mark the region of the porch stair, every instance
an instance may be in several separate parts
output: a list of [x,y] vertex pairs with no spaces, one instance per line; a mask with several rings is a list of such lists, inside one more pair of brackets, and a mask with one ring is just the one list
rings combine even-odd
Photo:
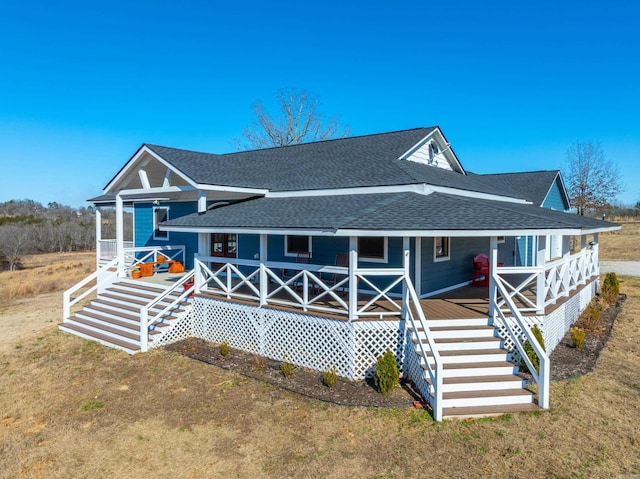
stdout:
[[[476,318],[472,319],[452,319],[428,320],[428,324],[443,366],[442,405],[443,418],[462,418],[498,415],[515,412],[540,410],[539,406],[535,404],[534,395],[527,387],[527,381],[517,375],[519,367],[511,358],[503,340],[499,337],[497,328],[490,324],[489,318]],[[416,353],[420,356],[419,341],[426,352],[426,357],[420,358],[420,364],[424,372],[424,380],[431,386],[430,376],[427,372],[427,363],[434,368],[434,361],[423,329],[419,326],[410,332]]]
[[[59,330],[87,339],[93,340],[110,347],[122,350],[130,354],[140,352],[141,345],[140,334],[141,309],[169,289],[160,285],[123,279],[107,288],[81,310],[72,315],[59,325]],[[148,327],[148,341],[151,346],[156,337],[187,313],[192,306],[189,300],[183,302]],[[180,296],[181,291],[173,291],[149,310],[149,316],[159,313],[167,306]]]

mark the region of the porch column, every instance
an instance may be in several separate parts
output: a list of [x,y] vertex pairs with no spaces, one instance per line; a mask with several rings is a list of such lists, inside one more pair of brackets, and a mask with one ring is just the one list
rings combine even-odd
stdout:
[[497,236],[492,236],[490,239],[489,276],[489,314],[491,318],[495,318],[495,309],[497,302],[497,285],[494,277],[497,266],[498,248]]
[[102,222],[101,215],[101,211],[99,207],[95,207],[94,211],[95,213],[95,225],[96,247],[96,269],[99,269],[100,265],[101,249],[101,228]]
[[422,237],[416,237],[415,240],[414,265],[414,285],[419,299],[421,296],[421,279],[422,275],[421,266],[421,243]]
[[587,253],[587,239],[586,235],[582,234],[581,237],[579,266],[580,270],[579,275],[579,284],[585,284],[588,276],[589,269]]
[[[403,237],[403,265],[405,277],[410,277],[410,237]],[[407,284],[405,280],[403,280],[402,285],[402,299],[403,297],[401,317],[406,319],[406,310],[405,312],[406,305],[406,301],[404,301],[407,295]]]
[[357,277],[355,272],[357,268],[358,262],[357,241],[357,237],[353,236],[349,236],[349,243],[349,297],[348,312],[350,321],[358,318],[357,313],[357,297],[358,299],[357,288],[358,284]]
[[265,265],[268,259],[267,256],[267,244],[268,238],[266,234],[260,234],[259,256],[260,266],[260,284],[259,288],[260,294],[260,306],[267,304],[268,287],[269,285],[268,277]]
[[126,273],[125,264],[124,246],[123,209],[123,200],[119,192],[116,196],[116,252],[118,260],[118,277],[124,277]]
[[594,240],[595,244],[593,246],[593,252],[594,250],[593,259],[594,266],[595,272],[594,274],[597,278],[600,274],[599,261],[599,233],[595,233],[594,236]]
[[546,251],[547,247],[546,242],[547,236],[537,236],[536,268],[537,267],[542,269],[538,274],[536,286],[536,296],[537,314],[544,314],[546,292],[545,289],[545,279],[546,271],[545,273],[546,255],[547,255]]

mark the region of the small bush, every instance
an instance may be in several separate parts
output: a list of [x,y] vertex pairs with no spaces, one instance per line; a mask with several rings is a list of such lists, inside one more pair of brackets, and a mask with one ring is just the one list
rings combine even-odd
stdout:
[[328,387],[330,388],[334,386],[338,380],[338,376],[336,370],[336,366],[331,367],[333,368],[327,368],[323,374],[323,384]]
[[287,360],[286,353],[283,357],[283,360],[281,364],[281,371],[284,377],[288,377],[292,376],[294,371],[294,367],[292,363],[288,362]]
[[600,305],[592,301],[585,309],[581,314],[579,318],[578,323],[587,331],[591,332],[595,332],[599,330],[602,314],[602,309]]
[[229,345],[227,342],[223,342],[220,346],[220,353],[223,357],[227,357],[229,355],[230,349]]
[[[540,361],[533,347],[527,339],[523,344],[523,348],[535,370],[538,374],[539,370],[539,365]],[[543,335],[537,324],[530,330],[540,345],[543,351],[546,351]],[[525,372],[530,372],[526,362],[522,359],[522,367]]]
[[605,301],[610,305],[615,305],[620,291],[619,281],[615,272],[608,272],[603,281],[601,289],[601,293]]
[[95,400],[91,400],[89,401],[84,403],[80,406],[81,411],[91,411],[101,409],[104,407],[104,403],[100,401]]
[[585,338],[585,332],[584,328],[576,327],[570,328],[570,338],[571,346],[580,349],[584,346]]
[[382,357],[378,358],[374,378],[374,385],[377,391],[383,394],[387,394],[399,385],[399,375],[395,356],[388,348]]

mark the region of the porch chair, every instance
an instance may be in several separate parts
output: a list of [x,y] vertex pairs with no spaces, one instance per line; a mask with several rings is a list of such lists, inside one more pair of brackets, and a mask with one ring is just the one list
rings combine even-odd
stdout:
[[[296,258],[296,263],[303,264],[310,264],[311,253],[308,251],[298,251]],[[298,270],[289,269],[285,268],[281,268],[281,279],[285,282],[292,278],[297,274],[298,274]],[[298,286],[302,284],[301,281],[299,284],[294,285],[296,291]]]
[[[347,275],[339,273],[333,273],[324,278],[322,278],[324,282],[333,286],[340,282]],[[349,254],[336,254],[335,266],[345,267],[349,267]],[[345,290],[345,286],[343,283],[342,289],[343,294]]]
[[473,262],[473,272],[472,285],[477,286],[489,286],[489,277],[490,273],[489,262],[489,258],[483,254],[479,254],[474,257]]

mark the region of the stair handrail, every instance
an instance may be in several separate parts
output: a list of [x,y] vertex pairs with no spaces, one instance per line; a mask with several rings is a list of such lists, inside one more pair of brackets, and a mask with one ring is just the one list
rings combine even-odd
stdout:
[[194,290],[195,284],[191,284],[188,288],[184,288],[184,292],[162,310],[149,318],[149,313],[150,309],[163,300],[177,289],[183,286],[194,274],[194,268],[181,277],[169,288],[165,290],[141,308],[140,315],[140,336],[141,352],[146,352],[148,349],[148,333],[149,325],[153,324],[179,303],[183,301]]
[[[441,421],[443,413],[443,366],[439,352],[423,311],[421,304],[409,275],[405,277],[406,286],[405,305],[406,315],[416,336],[419,349],[426,366],[431,382],[433,393],[433,416],[436,421]],[[434,361],[435,369],[430,366],[427,354],[422,342],[419,337],[415,318],[411,309],[412,304],[417,313],[418,317],[418,321],[426,337]]]
[[509,294],[503,283],[504,280],[497,273],[493,273],[493,278],[499,293],[503,298],[505,303],[508,307],[517,325],[521,330],[536,354],[539,360],[539,371],[538,373],[527,355],[520,337],[514,329],[512,323],[508,321],[503,311],[499,308],[494,308],[494,310],[500,317],[501,322],[509,334],[521,357],[527,366],[534,380],[538,385],[538,405],[544,409],[549,409],[550,363],[549,357],[543,349],[527,324],[526,325],[522,315]]
[[[65,291],[63,294],[63,322],[67,322],[71,314],[71,307],[90,294],[97,289],[101,285],[108,281],[97,281],[97,278],[106,273],[111,269],[115,269],[112,273],[112,275],[117,276],[118,258],[114,258],[109,262]],[[78,296],[73,298],[70,296],[94,280],[96,280],[96,284]]]

